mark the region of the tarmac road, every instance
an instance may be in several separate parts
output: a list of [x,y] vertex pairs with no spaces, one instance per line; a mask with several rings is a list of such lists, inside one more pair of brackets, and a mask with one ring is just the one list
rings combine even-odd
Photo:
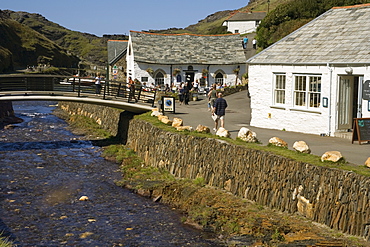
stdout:
[[[295,141],[304,141],[309,145],[312,154],[321,156],[327,151],[339,151],[348,162],[359,165],[364,165],[365,162],[370,155],[370,143],[363,143],[360,145],[355,141],[353,145],[351,140],[337,137],[323,137],[318,135],[306,134],[295,132],[258,128],[249,125],[251,118],[250,100],[247,96],[247,91],[242,91],[237,93],[224,97],[228,103],[228,107],[226,111],[225,122],[225,128],[231,133],[231,138],[235,139],[241,127],[246,127],[255,132],[256,132],[258,138],[263,145],[267,145],[269,139],[275,136],[280,138],[288,143],[288,148],[293,150],[292,147]],[[213,121],[207,107],[207,100],[201,95],[198,101],[190,101],[188,105],[180,105],[177,101],[175,107],[175,113],[165,112],[165,114],[171,118],[176,117],[183,119],[185,125],[191,125],[194,129],[200,124],[201,124],[209,127],[213,133],[214,122]]]

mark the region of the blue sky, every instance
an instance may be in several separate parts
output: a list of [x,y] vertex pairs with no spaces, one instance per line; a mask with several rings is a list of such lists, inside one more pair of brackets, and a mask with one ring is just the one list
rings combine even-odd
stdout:
[[37,13],[42,15],[47,19],[71,30],[90,33],[100,36],[104,34],[128,34],[130,30],[139,31],[153,29],[153,30],[172,28],[172,27],[183,28],[196,23],[200,20],[218,11],[238,9],[247,5],[249,0],[185,0],[125,0],[3,0],[0,4],[0,9],[3,10],[7,9],[15,11],[25,11],[31,13]]

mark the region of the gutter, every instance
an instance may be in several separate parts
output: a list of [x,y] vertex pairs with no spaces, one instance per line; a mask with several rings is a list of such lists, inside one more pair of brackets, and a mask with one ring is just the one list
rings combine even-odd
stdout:
[[329,62],[331,63],[325,62],[300,63],[284,62],[280,63],[262,62],[247,62],[249,61],[245,62],[250,65],[279,65],[298,66],[302,66],[306,65],[313,66],[323,65],[321,66],[335,65],[341,65],[345,67],[346,66],[354,65],[359,66],[370,66],[370,62]]

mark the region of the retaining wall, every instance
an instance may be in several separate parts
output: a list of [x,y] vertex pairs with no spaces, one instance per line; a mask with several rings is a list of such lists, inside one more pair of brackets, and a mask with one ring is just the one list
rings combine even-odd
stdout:
[[[181,135],[164,131],[144,121],[135,119],[130,121],[128,129],[127,144],[136,151],[139,156],[144,159],[146,163],[156,167],[165,168],[177,177],[193,179],[199,177],[203,177],[208,185],[227,190],[236,195],[285,212],[293,213],[297,212],[312,220],[352,235],[362,236],[369,240],[370,232],[370,190],[370,178],[338,169],[319,167],[285,158],[268,152],[248,149],[244,147],[229,144],[220,140]],[[79,112],[92,111],[86,114],[93,116],[101,114],[100,121],[109,123],[108,127],[117,126],[119,117],[110,115],[120,113],[107,110],[107,114],[102,114],[102,108],[94,106],[88,106],[89,110],[81,108]],[[72,113],[72,106],[68,109]]]

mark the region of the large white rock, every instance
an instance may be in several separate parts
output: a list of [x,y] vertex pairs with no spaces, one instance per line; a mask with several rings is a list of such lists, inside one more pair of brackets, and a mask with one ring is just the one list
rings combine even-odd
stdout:
[[176,127],[174,128],[178,127],[183,126],[183,120],[180,118],[175,118],[177,117],[173,118],[172,127]]
[[322,162],[327,161],[337,162],[338,161],[343,158],[343,157],[339,151],[329,151],[325,152],[322,156],[321,159]]
[[365,162],[365,167],[366,165],[369,169],[370,167],[370,156]]
[[158,117],[159,115],[163,115],[164,114],[158,111],[152,111],[151,116]]
[[206,126],[199,124],[196,129],[197,132],[206,133],[210,133],[210,128]]
[[276,146],[281,147],[286,147],[287,149],[288,145],[285,141],[278,137],[273,137],[269,139],[269,143]]
[[179,131],[192,131],[193,129],[193,127],[189,126],[180,126],[175,128]]
[[238,138],[246,142],[250,143],[254,142],[252,143],[258,142],[258,140],[256,136],[256,133],[252,131],[245,127],[243,127],[239,130],[238,134]]
[[217,130],[216,134],[217,136],[229,138],[231,136],[229,132],[229,131],[222,127],[221,127]]
[[306,142],[302,141],[296,141],[293,145],[293,149],[299,152],[304,153],[309,153],[307,154],[311,153],[311,151],[309,147]]

